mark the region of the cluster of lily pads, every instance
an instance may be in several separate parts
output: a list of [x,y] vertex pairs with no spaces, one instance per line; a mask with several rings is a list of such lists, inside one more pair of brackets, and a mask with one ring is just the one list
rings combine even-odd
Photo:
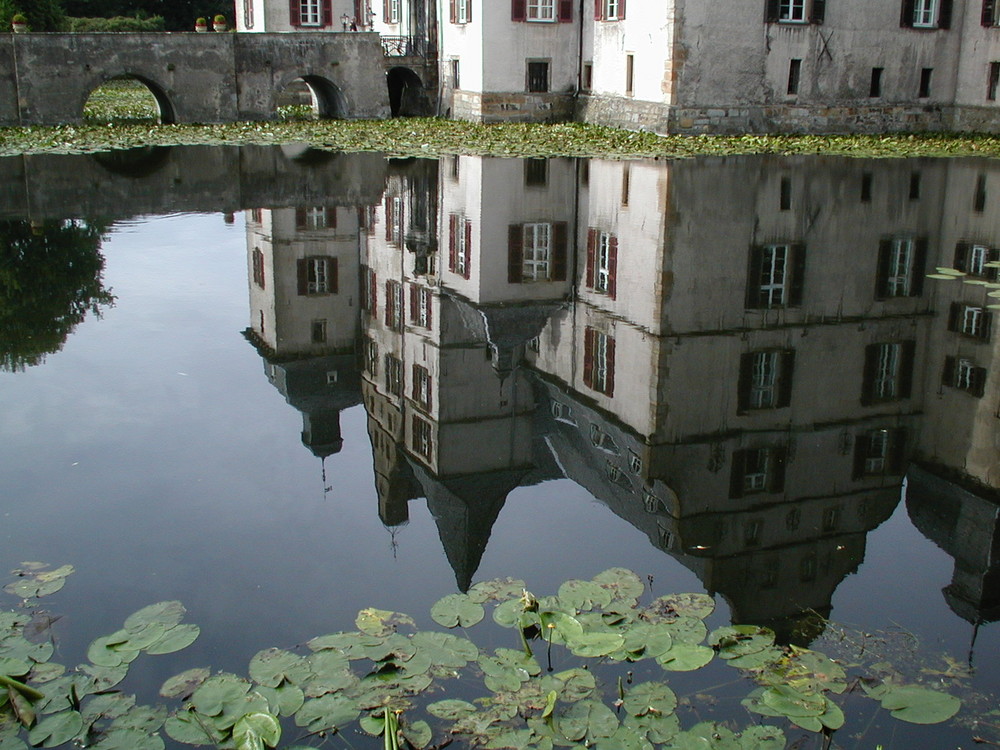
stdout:
[[[718,659],[748,677],[756,687],[742,702],[751,713],[787,720],[805,730],[830,733],[844,725],[844,715],[834,697],[849,690],[843,667],[817,651],[776,644],[772,630],[740,625],[709,629],[705,622],[714,609],[714,599],[702,594],[667,595],[642,604],[645,586],[633,572],[615,567],[590,579],[565,582],[554,596],[534,597],[520,580],[501,579],[475,584],[468,593],[448,595],[433,606],[430,617],[441,626],[464,634],[420,629],[409,615],[371,608],[358,613],[355,631],[321,635],[295,650],[267,648],[250,659],[247,676],[196,667],[165,681],[160,696],[180,702],[177,708],[142,706],[118,688],[137,655],[169,653],[190,644],[198,635],[198,627],[181,623],[185,608],[178,602],[151,604],[127,618],[121,629],[90,644],[87,663],[70,670],[52,662],[53,645],[28,638],[33,603],[73,571],[68,565],[51,572],[36,564],[18,571],[19,581],[7,590],[26,600],[20,612],[0,612],[0,750],[23,750],[74,743],[99,750],[163,750],[163,733],[181,744],[247,750],[278,747],[284,730],[298,726],[299,750],[339,733],[359,731],[380,739],[385,750],[424,750],[456,739],[472,747],[525,749],[586,746],[606,750],[713,748],[779,750],[787,741],[780,727],[753,723],[741,733],[722,723],[703,721],[684,729],[677,713],[680,700],[668,683],[671,673],[695,671]],[[902,721],[933,724],[951,718],[961,707],[958,698],[920,686],[870,680],[864,690]],[[494,622],[514,632],[508,647],[481,648],[465,635],[489,614]]]
[[[980,286],[988,290],[986,296],[995,302],[986,305],[986,309],[1000,310],[1000,283],[982,278],[970,277],[967,272],[950,267],[936,267],[935,272],[927,275],[931,279],[942,281],[961,281],[965,284],[973,286]],[[986,261],[983,265],[984,272],[991,272],[995,275],[1000,267],[1000,261]]]

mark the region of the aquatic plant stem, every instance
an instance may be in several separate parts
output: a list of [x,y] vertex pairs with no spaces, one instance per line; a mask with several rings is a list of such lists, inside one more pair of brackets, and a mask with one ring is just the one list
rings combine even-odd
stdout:
[[45,695],[39,691],[27,685],[7,676],[0,674],[0,685],[4,685],[15,690],[30,700],[35,701],[45,698]]

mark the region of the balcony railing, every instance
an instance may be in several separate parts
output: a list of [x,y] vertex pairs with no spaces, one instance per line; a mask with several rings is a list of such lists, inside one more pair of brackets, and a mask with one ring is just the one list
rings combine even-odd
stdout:
[[425,49],[425,41],[417,37],[407,36],[390,36],[382,35],[381,39],[384,55],[387,57],[398,57],[423,56]]

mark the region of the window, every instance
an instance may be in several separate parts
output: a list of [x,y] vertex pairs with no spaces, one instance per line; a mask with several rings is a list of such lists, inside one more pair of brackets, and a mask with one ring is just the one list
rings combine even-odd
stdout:
[[384,0],[383,15],[385,24],[396,24],[400,23],[400,0]]
[[454,89],[460,89],[460,60],[456,58],[450,60],[452,85]]
[[626,74],[625,91],[626,95],[632,95],[634,92],[634,54],[626,54]]
[[614,338],[605,333],[590,327],[586,327],[584,345],[584,384],[589,388],[610,397],[614,395],[615,375],[615,342]]
[[427,369],[420,365],[414,364],[412,368],[413,379],[412,386],[412,398],[420,407],[426,411],[430,411],[432,403],[432,379]]
[[393,280],[388,280],[385,285],[386,302],[385,319],[385,325],[391,329],[399,331],[403,326],[403,286],[399,281]]
[[611,436],[603,430],[598,424],[591,423],[589,433],[591,442],[594,447],[604,452],[616,455],[621,455],[620,448]]
[[949,316],[948,330],[961,334],[965,336],[983,341],[988,341],[991,335],[992,321],[993,314],[982,307],[956,302],[951,305]]
[[583,78],[581,86],[584,91],[591,91],[593,87],[593,65],[591,61],[583,64]]
[[871,98],[878,98],[882,96],[882,80],[884,69],[880,67],[872,67],[871,74],[869,96]]
[[980,213],[984,212],[985,208],[987,195],[986,184],[986,174],[979,174],[977,177],[973,202],[973,208],[975,212]]
[[933,72],[933,68],[922,68],[918,93],[918,98],[929,98],[930,94],[931,80]]
[[642,459],[636,453],[629,449],[629,467],[632,472],[636,474],[640,474],[642,470]]
[[773,23],[803,24],[807,23],[820,24],[824,23],[826,0],[766,0],[765,22]]
[[927,252],[927,238],[888,238],[881,240],[880,245],[876,281],[876,299],[883,299],[905,297],[919,297],[923,290],[924,268]]
[[548,179],[548,159],[544,158],[528,158],[524,160],[524,185],[530,187],[543,187],[547,185]]
[[624,19],[624,0],[598,0],[597,4],[598,12],[595,20],[615,21]]
[[778,20],[784,22],[806,22],[805,9],[805,0],[779,0],[778,7]]
[[414,414],[411,421],[412,431],[412,448],[415,453],[429,461],[432,459],[433,451],[433,446],[432,429],[431,424],[418,416]]
[[549,63],[546,61],[528,61],[527,66],[527,92],[542,93],[549,91]]
[[866,477],[903,474],[905,469],[906,430],[899,428],[891,429],[885,428],[869,430],[860,434],[855,437],[853,478],[857,480]]
[[740,498],[747,494],[783,492],[787,451],[782,445],[738,450],[733,452],[730,482],[730,498]]
[[265,278],[264,257],[262,251],[258,248],[254,248],[252,255],[252,276],[254,284],[261,289],[265,289]]
[[327,339],[327,320],[313,320],[311,324],[311,338],[312,342],[317,344],[326,343]]
[[546,281],[550,279],[551,249],[551,224],[545,223],[524,224],[522,273],[521,277],[522,281]]
[[460,24],[469,23],[471,20],[471,4],[472,0],[455,0],[456,12],[456,17],[455,22]]
[[780,186],[779,209],[782,211],[787,211],[791,209],[791,178],[783,177],[780,181]]
[[974,277],[996,281],[998,268],[1000,264],[1000,249],[987,247],[986,245],[964,241],[956,243],[956,248],[953,263],[954,268]]
[[763,520],[759,519],[753,519],[744,523],[743,534],[744,547],[750,547],[759,546],[763,529]]
[[616,299],[617,281],[618,240],[616,236],[601,230],[590,228],[588,232],[587,263],[586,272],[586,286],[594,291],[606,294],[612,299]]
[[1000,7],[996,0],[983,0],[982,9],[981,22],[984,27],[992,27],[1000,25],[1000,19],[998,19],[998,10]]
[[996,101],[997,97],[998,84],[1000,84],[1000,61],[994,61],[989,64],[987,95],[987,100],[992,101]]
[[337,293],[337,259],[328,257],[312,257],[304,259],[297,260],[298,290],[298,295],[315,295]]
[[790,59],[789,64],[787,84],[787,89],[786,93],[790,96],[794,96],[798,94],[801,74],[801,59]]
[[508,283],[522,283],[528,281],[566,281],[567,270],[568,224],[564,222],[540,222],[536,223],[514,224],[508,226]]
[[631,185],[631,169],[630,164],[627,163],[622,166],[622,178],[621,201],[621,205],[624,207],[628,207],[630,199]]
[[909,398],[911,394],[915,341],[910,341],[874,344],[866,346],[861,401],[862,405],[870,405]]
[[471,274],[472,223],[466,217],[458,214],[450,214],[449,219],[449,270],[465,279],[469,279]]
[[360,306],[362,310],[368,311],[371,316],[375,317],[377,313],[377,275],[374,269],[365,266],[360,267],[361,289]]
[[556,20],[555,9],[555,0],[527,0],[526,5],[526,18],[528,21],[551,22]]
[[748,411],[773,409],[786,407],[790,405],[795,354],[794,350],[762,350],[746,353],[741,356],[738,390],[737,413],[742,414]]
[[365,339],[365,346],[364,350],[365,358],[365,370],[374,377],[378,374],[379,354],[378,344],[373,339]]
[[912,25],[915,27],[932,27],[936,26],[937,16],[937,0],[914,0],[913,20]]
[[987,374],[987,369],[981,367],[977,367],[971,359],[948,356],[945,361],[942,383],[946,386],[964,391],[976,397],[982,397],[985,392],[985,385]]
[[578,425],[577,424],[573,416],[573,411],[571,407],[558,401],[551,401],[551,411],[554,419],[561,422],[574,426]]
[[320,0],[300,0],[299,5],[299,14],[298,23],[293,25],[308,26],[322,26],[322,12]]
[[908,197],[911,201],[920,199],[922,179],[920,172],[914,172],[910,173]]
[[255,23],[254,16],[254,7],[253,0],[243,0],[243,15],[244,27],[247,29],[252,29]]
[[902,0],[900,26],[919,29],[946,29],[950,27],[952,12],[953,0]]
[[860,197],[860,201],[864,203],[869,203],[872,199],[873,174],[869,172],[862,173]]
[[402,361],[390,353],[386,353],[384,358],[385,372],[385,386],[388,393],[398,397],[402,395],[403,387],[402,369],[403,365]]
[[800,244],[774,244],[751,247],[746,305],[750,309],[767,309],[785,307],[795,307],[801,305],[804,276],[805,246]]
[[402,241],[404,222],[404,205],[402,197],[398,196],[391,196],[387,195],[384,202],[385,214],[385,240],[393,244],[400,245]]
[[316,207],[296,208],[296,229],[302,231],[312,231],[336,227],[336,218],[335,209],[322,206]]
[[429,329],[432,323],[432,312],[431,308],[432,300],[432,296],[431,292],[428,288],[417,285],[411,285],[410,306],[410,321],[417,326]]

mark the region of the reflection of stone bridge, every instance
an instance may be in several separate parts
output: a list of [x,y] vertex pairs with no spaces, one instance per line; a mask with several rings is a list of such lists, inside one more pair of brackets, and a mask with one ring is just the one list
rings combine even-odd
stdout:
[[386,59],[377,33],[303,33],[203,34],[191,33],[101,33],[0,35],[0,126],[48,125],[79,122],[90,92],[110,79],[125,77],[137,79],[148,87],[158,103],[162,123],[186,123],[273,119],[280,91],[297,78],[305,81],[313,92],[320,116],[344,118],[381,118],[389,115],[389,96],[386,83]]
[[60,219],[76,217],[118,219],[145,214],[216,211],[228,212],[257,207],[352,206],[372,205],[380,200],[385,185],[387,164],[383,157],[375,153],[341,154],[301,148],[260,146],[228,147],[153,147],[74,157],[49,155],[19,156],[0,159],[0,218]]

